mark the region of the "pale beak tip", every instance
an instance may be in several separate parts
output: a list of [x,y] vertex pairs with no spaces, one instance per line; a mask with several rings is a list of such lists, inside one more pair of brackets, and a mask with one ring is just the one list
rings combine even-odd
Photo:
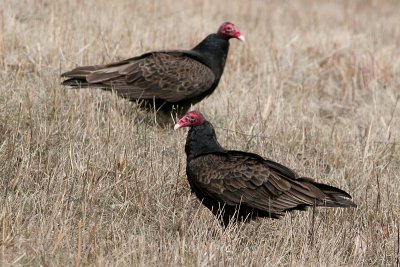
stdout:
[[177,123],[176,125],[175,123],[174,130],[180,129],[179,128],[181,127],[179,123]]
[[245,43],[246,41],[245,40],[245,36],[244,35],[240,35],[238,38],[239,40]]

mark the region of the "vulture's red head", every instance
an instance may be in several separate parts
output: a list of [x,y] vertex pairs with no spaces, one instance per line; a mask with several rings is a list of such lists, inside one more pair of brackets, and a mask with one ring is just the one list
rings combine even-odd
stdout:
[[234,38],[238,39],[244,42],[245,40],[245,39],[244,35],[242,35],[238,27],[234,24],[229,22],[224,22],[219,28],[217,34],[219,36],[227,39]]
[[204,117],[200,112],[196,111],[192,111],[190,112],[189,112],[183,117],[178,121],[174,127],[175,130],[184,127],[192,127],[196,126],[201,125],[205,122],[205,118]]

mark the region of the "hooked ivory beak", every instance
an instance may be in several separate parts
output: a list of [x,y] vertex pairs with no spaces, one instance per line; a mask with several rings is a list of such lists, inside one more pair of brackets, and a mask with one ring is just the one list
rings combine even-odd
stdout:
[[178,122],[176,125],[175,123],[174,130],[180,129],[178,128],[181,128],[181,126]]
[[241,36],[237,37],[239,40],[245,43],[245,36],[243,35],[239,35]]

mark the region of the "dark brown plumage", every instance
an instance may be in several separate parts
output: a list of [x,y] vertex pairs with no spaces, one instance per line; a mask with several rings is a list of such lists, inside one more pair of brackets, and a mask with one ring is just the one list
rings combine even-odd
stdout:
[[187,156],[187,174],[191,189],[207,208],[219,217],[226,227],[231,220],[247,221],[257,217],[265,217],[278,218],[288,211],[297,210],[304,210],[309,206],[340,207],[356,207],[349,194],[342,190],[325,184],[318,183],[309,178],[298,176],[295,172],[280,164],[252,153],[224,149],[218,142],[212,125],[197,111],[192,111],[185,116],[176,124],[175,129],[183,127],[190,127],[187,138],[185,149]]
[[156,108],[169,113],[174,109],[182,113],[186,112],[191,105],[196,103],[212,93],[217,86],[223,71],[229,47],[229,38],[244,40],[237,26],[228,22],[221,25],[216,34],[211,34],[191,50],[180,50],[151,52],[119,62],[105,65],[79,67],[64,73],[60,76],[67,78],[61,84],[80,88],[95,87],[107,90],[113,90],[120,96],[133,101],[143,101],[146,107]]

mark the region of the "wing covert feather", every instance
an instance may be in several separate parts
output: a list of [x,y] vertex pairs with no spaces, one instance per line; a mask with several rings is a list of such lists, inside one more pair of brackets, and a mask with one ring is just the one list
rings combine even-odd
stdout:
[[131,99],[162,99],[172,103],[197,96],[210,89],[216,78],[211,69],[202,63],[182,52],[178,51],[165,51],[163,52],[154,52],[147,55],[126,60],[122,62],[106,65],[93,66],[88,69],[82,68],[78,68],[70,72],[63,74],[64,77],[85,77],[89,84],[102,85],[107,88],[111,88],[123,97]]
[[304,184],[296,180],[297,175],[289,169],[277,163],[278,169],[272,168],[269,162],[249,154],[232,151],[227,153],[202,155],[192,160],[189,164],[191,175],[191,182],[195,184],[198,189],[215,200],[220,202],[224,202],[230,205],[244,204],[249,207],[272,212],[281,212],[295,207],[299,205],[313,205],[316,197],[324,197],[324,195],[318,188],[315,193],[313,188],[308,188],[308,184]]

